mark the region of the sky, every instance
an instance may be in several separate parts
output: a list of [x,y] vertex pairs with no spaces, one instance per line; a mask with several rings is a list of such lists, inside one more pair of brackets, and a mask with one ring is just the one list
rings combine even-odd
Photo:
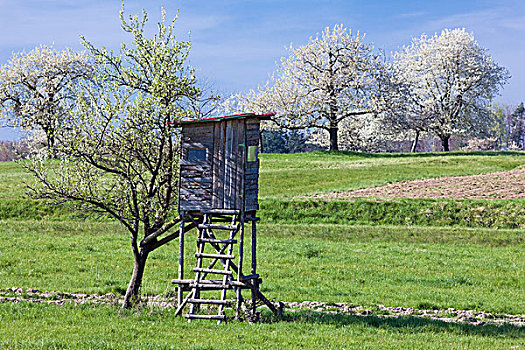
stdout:
[[[126,0],[125,5],[126,13],[133,14],[145,10],[149,14],[148,33],[153,34],[160,17],[161,7],[165,8],[168,20],[178,14],[176,33],[178,40],[192,40],[190,63],[197,68],[199,75],[209,80],[215,88],[224,94],[246,91],[265,83],[281,57],[286,56],[289,45],[299,46],[305,44],[325,28],[341,24],[355,32],[365,33],[367,42],[388,52],[397,50],[423,33],[430,35],[441,32],[445,28],[466,28],[500,65],[508,69],[512,77],[502,90],[496,101],[515,106],[525,100],[525,0],[392,0],[388,1],[372,0],[187,0]],[[28,51],[41,44],[50,45],[57,49],[71,48],[82,51],[79,34],[98,47],[102,45],[118,51],[121,42],[130,42],[130,37],[120,29],[119,14],[121,0],[0,0],[0,65],[6,64],[13,52]],[[0,128],[0,140],[16,139],[19,135],[7,128]]]

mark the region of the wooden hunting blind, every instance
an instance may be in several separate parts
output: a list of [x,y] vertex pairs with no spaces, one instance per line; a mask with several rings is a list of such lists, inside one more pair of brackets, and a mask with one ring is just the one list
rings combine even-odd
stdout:
[[241,114],[228,116],[193,120],[181,122],[182,155],[180,166],[181,179],[180,184],[179,211],[184,211],[219,209],[243,210],[246,212],[258,210],[258,174],[259,166],[258,155],[260,131],[260,119],[268,119],[271,115]]
[[[259,290],[260,279],[257,273],[256,241],[256,222],[260,219],[255,215],[258,208],[258,195],[260,120],[268,119],[274,114],[257,114],[249,113],[177,122],[176,126],[181,127],[181,152],[180,169],[179,212],[181,219],[179,239],[179,270],[178,279],[173,280],[173,284],[178,284],[178,307],[176,314],[181,314],[187,304],[190,311],[184,316],[190,320],[198,318],[215,319],[220,323],[226,318],[224,311],[227,306],[233,306],[237,318],[247,317],[251,319],[257,318],[256,306],[264,304],[277,314],[275,306],[265,298]],[[194,279],[185,279],[185,266],[184,241],[185,233],[196,226],[197,230],[197,245],[195,257]],[[244,232],[246,223],[251,223],[251,266],[249,275],[243,273],[244,248],[245,242]],[[235,290],[236,303],[234,306],[227,298],[227,290]],[[201,297],[204,291],[219,291],[218,297]],[[251,291],[250,301],[243,299],[242,292],[245,288]],[[203,304],[215,305],[218,309],[215,314],[210,314],[211,307],[201,308]],[[209,311],[205,315],[201,311]]]

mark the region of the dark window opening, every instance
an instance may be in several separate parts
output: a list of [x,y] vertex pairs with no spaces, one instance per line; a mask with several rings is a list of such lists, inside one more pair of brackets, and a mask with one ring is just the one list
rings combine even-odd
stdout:
[[187,155],[187,160],[190,161],[206,161],[207,159],[207,153],[206,149],[189,149]]

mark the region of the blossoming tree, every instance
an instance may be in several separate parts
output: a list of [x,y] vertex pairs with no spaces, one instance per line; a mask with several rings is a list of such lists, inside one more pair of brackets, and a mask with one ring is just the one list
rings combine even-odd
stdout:
[[374,91],[376,67],[378,61],[371,45],[364,42],[364,36],[358,33],[354,36],[342,25],[336,25],[332,29],[328,28],[315,38],[310,38],[308,44],[297,48],[289,47],[290,56],[282,58],[279,67],[270,77],[270,81],[256,90],[252,90],[245,94],[232,95],[237,110],[249,110],[257,112],[277,112],[273,120],[279,127],[291,129],[321,129],[329,134],[330,150],[338,150],[338,130],[340,123],[344,120],[358,119],[371,111],[371,95]]
[[7,64],[3,65],[0,69],[0,116],[7,125],[19,127],[29,131],[42,132],[48,148],[52,149],[56,138],[69,117],[69,111],[73,108],[75,93],[75,84],[82,80],[90,77],[92,69],[86,54],[69,50],[57,51],[49,47],[40,46],[27,53],[23,52],[14,54]]
[[118,56],[104,48],[96,48],[83,38],[83,43],[92,56],[95,63],[95,70],[92,82],[82,82],[77,96],[76,107],[67,127],[68,132],[58,135],[55,146],[61,163],[37,160],[29,167],[41,184],[34,188],[33,196],[59,202],[66,201],[75,204],[78,208],[107,214],[119,221],[129,233],[134,259],[134,269],[125,296],[124,307],[131,307],[138,298],[147,258],[151,252],[178,236],[178,231],[171,230],[177,225],[178,160],[179,156],[177,129],[167,123],[188,116],[187,107],[192,99],[201,99],[201,92],[196,86],[195,70],[186,62],[191,45],[190,41],[177,41],[173,33],[176,17],[169,25],[165,24],[163,11],[157,34],[150,38],[145,37],[144,28],[147,21],[147,14],[131,16],[126,20],[121,9],[122,30],[132,35],[134,40],[132,45],[122,45]]
[[486,50],[475,41],[474,36],[463,29],[444,29],[441,34],[430,37],[424,35],[414,39],[411,45],[394,54],[391,76],[396,79],[393,83],[397,88],[392,90],[395,98],[404,100],[403,105],[398,116],[407,127],[415,131],[417,136],[421,132],[427,131],[439,136],[444,151],[449,151],[449,140],[452,135],[472,135],[485,131],[490,120],[490,101],[497,95],[499,88],[508,81],[509,75],[506,69],[496,64]]

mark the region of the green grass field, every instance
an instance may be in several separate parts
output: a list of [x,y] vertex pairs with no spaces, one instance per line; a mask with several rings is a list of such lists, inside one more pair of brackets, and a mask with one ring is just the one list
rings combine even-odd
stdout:
[[423,320],[414,318],[382,319],[375,317],[364,318],[350,315],[321,315],[309,312],[286,315],[281,322],[273,322],[265,317],[257,326],[246,323],[231,323],[220,325],[204,321],[195,321],[189,324],[183,319],[173,317],[173,310],[152,309],[119,313],[114,307],[64,306],[60,307],[38,304],[17,304],[0,304],[0,313],[4,326],[0,328],[0,346],[4,349],[298,349],[302,348],[321,349],[432,349],[520,349],[523,345],[524,331],[508,326],[473,326]]
[[[523,200],[479,201],[432,200],[362,200],[347,202],[289,200],[303,195],[368,187],[396,181],[451,175],[467,175],[513,169],[525,165],[525,153],[499,153],[411,155],[400,154],[368,155],[323,152],[310,154],[261,155],[261,223],[259,227],[259,269],[263,278],[262,291],[271,299],[289,301],[315,300],[329,303],[342,302],[371,307],[378,304],[429,309],[471,309],[500,314],[525,314],[525,241]],[[219,326],[207,321],[187,323],[183,318],[173,318],[173,310],[150,307],[124,312],[114,306],[72,305],[61,306],[22,302],[0,304],[0,349],[132,349],[343,348],[418,348],[525,349],[525,327],[454,324],[407,316],[395,319],[302,311],[285,313],[284,319],[278,322],[265,310],[260,324],[233,322]],[[50,207],[24,197],[24,182],[32,181],[17,163],[0,163],[0,289],[16,287],[88,293],[122,293],[130,277],[132,260],[127,234],[119,225],[107,219],[80,217],[63,206]],[[155,252],[149,257],[142,294],[168,296],[174,294],[170,280],[176,276],[177,246],[172,243]],[[187,247],[194,246],[193,236],[187,235]],[[417,215],[430,211],[434,215]]]

